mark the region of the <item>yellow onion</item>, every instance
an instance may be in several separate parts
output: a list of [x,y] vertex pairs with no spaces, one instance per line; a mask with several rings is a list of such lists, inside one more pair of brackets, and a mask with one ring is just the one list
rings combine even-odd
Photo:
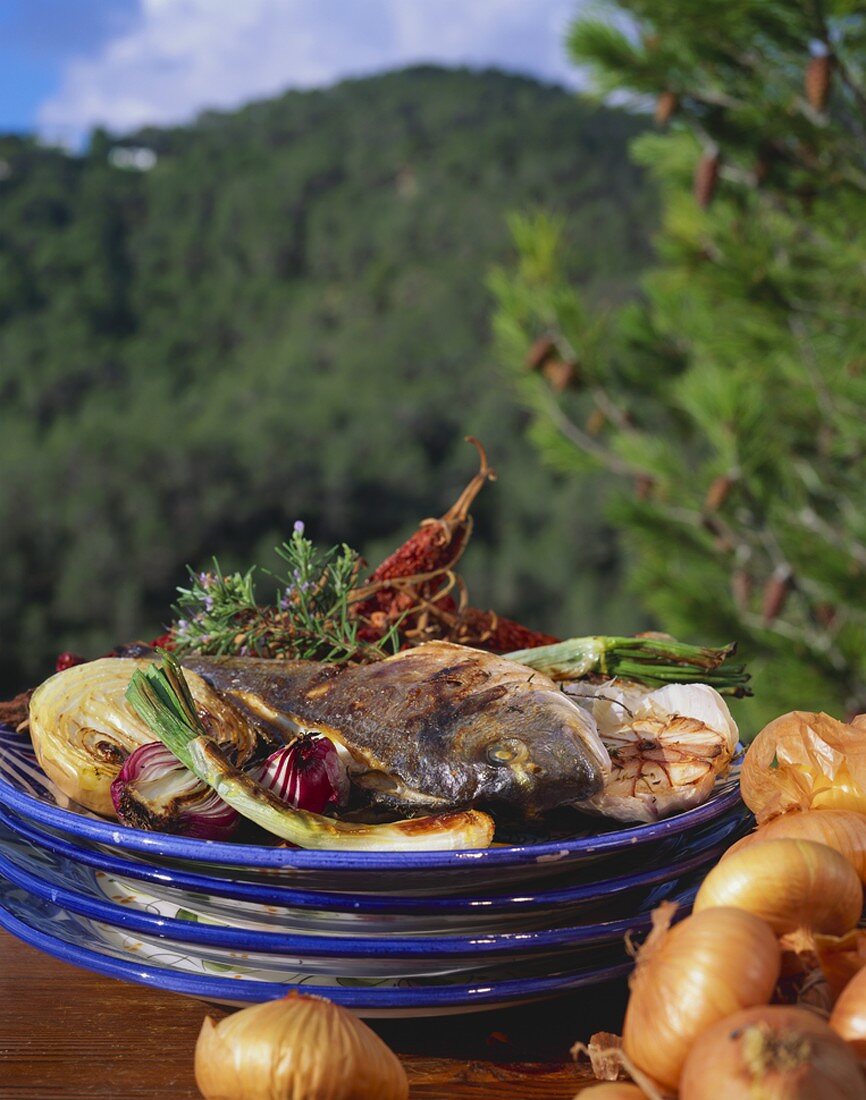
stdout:
[[830,1026],[845,1040],[851,1045],[860,1059],[866,1059],[866,969],[861,969],[847,984],[837,1000],[830,1018]]
[[749,845],[726,857],[710,871],[699,889],[693,909],[697,913],[717,907],[731,907],[748,911],[761,918],[780,935],[803,930],[842,936],[857,924],[862,910],[863,896],[859,877],[849,862],[835,850],[813,841],[792,839],[774,839]]
[[866,1100],[866,1080],[854,1053],[819,1016],[805,1009],[780,1005],[755,1007],[738,1012],[714,1025],[700,1035],[689,1054],[683,1071],[679,1096],[681,1100],[726,1100],[740,1097],[764,1100]]
[[842,992],[855,976],[866,964],[866,930],[859,927],[840,937],[815,934],[809,946],[828,992],[830,1005],[835,1004]]
[[751,914],[734,908],[715,908],[693,915],[672,928],[668,927],[675,906],[664,905],[654,912],[654,928],[639,954],[624,1023],[623,1052],[638,1069],[668,1089],[675,1091],[688,1052],[697,1036],[719,1020],[743,1008],[767,1003],[772,995],[780,970],[780,947],[769,925]]
[[407,1100],[409,1089],[405,1071],[396,1056],[369,1027],[342,1008],[325,999],[296,993],[282,999],[252,1006],[215,1023],[209,1016],[205,1019],[195,1050],[195,1080],[205,1100]]
[[740,778],[742,797],[760,823],[790,810],[837,809],[866,813],[866,737],[861,724],[846,724],[826,714],[795,711],[775,719],[758,734],[746,754]]
[[[140,746],[154,741],[154,732],[138,717],[124,697],[134,670],[149,665],[148,659],[104,658],[68,668],[52,676],[37,688],[30,701],[30,733],[38,763],[58,789],[69,798],[103,816],[116,817],[110,789],[128,755]],[[217,695],[201,677],[189,671],[186,678],[201,716],[217,741],[230,743],[236,748],[238,761],[242,763],[255,747],[255,735],[236,709]]]
[[573,1100],[645,1100],[646,1094],[635,1084],[628,1082],[606,1082],[589,1086],[578,1093]]
[[724,858],[759,841],[784,838],[808,840],[825,844],[839,852],[851,863],[863,883],[866,883],[866,814],[845,810],[806,810],[802,811],[791,811],[764,823],[756,831],[741,839],[726,852]]

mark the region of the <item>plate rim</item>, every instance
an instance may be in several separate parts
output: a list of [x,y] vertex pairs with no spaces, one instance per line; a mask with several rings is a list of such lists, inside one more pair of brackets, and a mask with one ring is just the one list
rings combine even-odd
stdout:
[[[193,839],[170,834],[152,833],[85,816],[47,803],[16,788],[0,774],[0,802],[26,816],[67,833],[122,849],[168,858],[180,858],[225,866],[307,870],[355,871],[448,870],[466,867],[564,863],[580,856],[594,855],[636,846],[675,835],[720,816],[740,802],[739,784],[697,806],[654,823],[645,823],[592,836],[492,848],[417,852],[350,852],[333,849],[315,850]],[[13,734],[16,745],[32,747],[29,736],[22,737],[6,725],[0,725],[0,735]],[[731,763],[735,765],[744,748],[739,743]]]
[[[522,932],[510,931],[429,936],[324,936],[320,934],[287,933],[211,925],[125,908],[107,899],[87,896],[79,890],[54,884],[25,869],[5,854],[0,836],[0,876],[32,895],[86,918],[174,942],[193,943],[230,950],[322,958],[411,959],[515,956],[541,955],[574,946],[608,943],[630,934],[643,934],[651,928],[651,913],[553,929]],[[698,889],[694,876],[677,893],[678,907],[687,912]]]
[[212,877],[159,864],[128,860],[119,855],[77,846],[67,839],[40,831],[33,825],[0,806],[0,823],[35,846],[117,877],[124,877],[173,889],[209,894],[219,898],[287,908],[393,915],[496,913],[542,905],[550,907],[591,902],[645,887],[659,885],[688,873],[721,856],[742,828],[747,826],[751,816],[744,806],[723,840],[708,844],[685,858],[640,872],[600,879],[554,890],[547,890],[511,884],[505,893],[492,895],[420,896],[379,895],[320,890],[308,890]]
[[364,990],[336,987],[265,982],[256,980],[242,981],[232,978],[208,977],[156,966],[142,966],[116,956],[73,944],[35,928],[9,911],[0,898],[0,927],[17,938],[62,961],[127,981],[214,1000],[259,1002],[279,998],[294,990],[321,997],[355,1010],[434,1008],[494,1004],[523,997],[542,997],[624,977],[634,966],[632,959],[613,966],[550,976],[517,979],[452,987],[432,987],[428,989],[377,988]]

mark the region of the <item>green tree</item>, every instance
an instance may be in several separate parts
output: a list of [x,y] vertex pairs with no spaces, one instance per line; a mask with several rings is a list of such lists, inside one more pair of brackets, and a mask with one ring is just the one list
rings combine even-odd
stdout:
[[534,411],[533,436],[550,463],[572,475],[603,467],[623,485],[612,511],[627,547],[631,585],[660,627],[691,640],[739,640],[754,669],[756,698],[746,716],[750,724],[792,707],[843,712],[866,708],[866,26],[866,9],[851,0],[625,0],[592,19],[579,19],[570,32],[571,55],[591,73],[595,94],[654,108],[658,127],[633,141],[632,155],[658,183],[664,206],[655,267],[643,278],[640,298],[606,313],[587,305],[571,279],[562,222],[543,215],[524,216],[513,224],[520,263],[494,275],[500,348],[519,374],[524,398]]
[[475,459],[462,438],[468,431],[484,439],[501,479],[478,500],[476,534],[464,564],[474,602],[557,633],[634,628],[641,622],[619,590],[613,532],[601,522],[594,484],[576,484],[540,468],[523,436],[524,411],[502,387],[489,344],[490,299],[484,274],[511,252],[505,212],[534,202],[562,212],[580,259],[575,272],[591,301],[622,299],[649,255],[646,227],[654,222],[655,198],[627,157],[625,144],[645,123],[617,109],[578,108],[565,90],[507,74],[419,67],[205,115],[190,126],[148,129],[121,142],[151,148],[158,158],[149,172],[125,168],[112,153],[119,139],[97,132],[84,156],[69,154],[24,137],[0,137],[0,692],[40,680],[63,648],[96,655],[122,640],[159,633],[187,564],[204,568],[215,553],[227,568],[274,560],[270,554],[300,516],[322,545],[346,539],[375,563],[425,516],[441,514],[463,485]]

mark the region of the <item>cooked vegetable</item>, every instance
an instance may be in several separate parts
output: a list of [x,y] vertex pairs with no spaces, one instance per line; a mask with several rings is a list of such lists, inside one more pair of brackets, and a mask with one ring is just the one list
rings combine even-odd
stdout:
[[854,1052],[813,1012],[800,1008],[776,1005],[748,1008],[718,1022],[700,1035],[688,1055],[680,1084],[680,1100],[719,1100],[730,1097],[759,1097],[763,1100],[866,1100],[866,1080]]
[[832,1029],[853,1047],[854,1051],[860,1059],[866,1059],[866,967],[853,976],[840,995],[834,1007],[829,1022]]
[[472,645],[471,628],[464,629],[458,638],[457,623],[466,601],[465,588],[455,575],[454,568],[465,550],[472,533],[473,521],[469,510],[476,496],[487,482],[495,479],[495,472],[489,467],[483,446],[474,437],[466,437],[476,448],[480,458],[480,468],[449,509],[437,519],[425,519],[407,540],[374,569],[366,583],[354,592],[353,614],[360,624],[360,637],[372,641],[380,639],[389,627],[399,628],[402,639],[416,644],[428,640],[459,640]]
[[866,814],[845,810],[807,810],[803,811],[790,811],[766,822],[753,832],[740,840],[728,850],[723,858],[727,858],[733,853],[761,841],[784,838],[808,840],[824,844],[836,850],[850,862],[861,879],[861,883],[866,883]]
[[369,1027],[344,1009],[322,998],[294,992],[284,998],[248,1007],[217,1022],[206,1016],[195,1050],[195,1080],[205,1100],[408,1100],[409,1084],[399,1059]]
[[303,734],[289,745],[279,749],[267,759],[260,782],[262,786],[276,794],[279,799],[291,806],[318,813],[330,807],[338,808],[347,802],[349,794],[349,781],[346,768],[340,759],[335,746],[329,738]]
[[749,677],[743,666],[726,664],[736,651],[733,644],[721,648],[701,647],[684,643],[662,636],[628,637],[591,636],[571,639],[555,644],[508,652],[508,658],[543,672],[558,681],[580,680],[592,675],[615,677],[655,686],[667,683],[702,683],[713,687],[723,694],[737,696],[751,694],[748,685]]
[[[103,658],[66,669],[52,676],[36,689],[30,701],[30,734],[38,762],[53,783],[70,799],[109,818],[115,815],[110,789],[130,751],[154,740],[154,733],[126,702],[125,693],[134,670],[145,667],[150,662],[131,658]],[[240,764],[251,758],[258,741],[249,724],[230,703],[220,697],[198,676],[190,673],[189,684],[197,712],[218,741],[229,743]]]
[[574,685],[572,696],[591,709],[603,742],[611,757],[611,771],[600,794],[577,804],[579,808],[624,821],[653,821],[702,803],[711,795],[716,779],[727,771],[738,741],[738,730],[722,697],[706,684],[672,684],[653,691],[632,683],[614,680],[603,684]]
[[826,714],[795,711],[775,719],[758,734],[747,752],[741,776],[741,789],[744,801],[755,814],[759,824],[791,810],[832,809],[866,812],[866,736],[862,727],[841,722]]
[[451,638],[455,641],[480,648],[498,654],[505,654],[518,650],[550,645],[560,641],[555,636],[529,628],[518,622],[500,615],[491,610],[482,610],[470,607],[460,610]]
[[624,1024],[623,1051],[641,1072],[673,1091],[677,1089],[685,1060],[694,1040],[710,1026],[741,1009],[769,1002],[779,975],[781,958],[777,939],[768,925],[748,912],[729,908],[707,909],[669,928],[675,906],[665,903],[654,912],[654,928],[639,953]]
[[750,845],[725,858],[710,871],[701,886],[694,903],[694,912],[699,914],[717,907],[732,907],[750,912],[764,920],[780,935],[801,930],[837,935],[847,933],[858,923],[863,904],[863,892],[859,877],[850,863],[838,852],[826,845],[807,840],[775,839]]
[[269,832],[304,848],[349,848],[357,850],[432,850],[486,847],[493,838],[493,822],[487,815],[476,811],[457,812],[378,825],[367,825],[334,820],[308,811],[287,807],[275,794],[232,765],[217,743],[207,734],[198,717],[182,669],[172,654],[164,654],[162,662],[135,671],[126,694],[131,706],[158,738],[196,775],[214,789],[231,807]]
[[136,748],[125,761],[118,776],[111,784],[111,795],[118,820],[131,827],[213,840],[226,840],[235,832],[239,821],[239,814],[224,802],[213,789],[193,775],[162,742],[156,741]]

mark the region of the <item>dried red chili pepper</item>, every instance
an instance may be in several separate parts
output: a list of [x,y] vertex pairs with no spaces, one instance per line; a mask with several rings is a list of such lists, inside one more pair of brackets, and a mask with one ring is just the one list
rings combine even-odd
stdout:
[[400,620],[407,633],[412,634],[418,618],[442,615],[454,617],[460,602],[451,594],[456,584],[452,570],[464,551],[471,535],[473,523],[469,510],[477,494],[487,481],[495,479],[495,473],[489,466],[483,446],[474,437],[466,437],[477,448],[480,458],[480,468],[448,511],[437,519],[425,519],[408,539],[373,571],[366,585],[357,590],[353,612],[362,623],[359,633],[363,640],[373,640],[382,636],[389,627]]
[[485,482],[495,478],[481,444],[472,437],[467,437],[479,451],[480,468],[449,510],[441,518],[425,520],[407,541],[377,567],[364,587],[357,590],[353,612],[360,621],[359,635],[363,641],[376,641],[397,623],[404,643],[410,645],[437,638],[454,641],[499,653],[553,643],[559,639],[488,611],[468,607],[465,588],[454,568],[465,549],[472,531],[471,505]]
[[486,611],[473,608],[467,608],[459,614],[452,640],[495,653],[509,653],[520,649],[533,648],[554,643],[560,640],[554,636],[531,629],[513,620],[499,616],[494,611]]
[[469,510],[480,490],[488,480],[495,480],[495,472],[489,467],[483,446],[473,437],[466,437],[477,449],[480,457],[480,468],[448,511],[437,519],[424,519],[414,534],[375,569],[370,578],[371,583],[398,578],[413,577],[452,568],[462,554],[470,538],[473,522]]

